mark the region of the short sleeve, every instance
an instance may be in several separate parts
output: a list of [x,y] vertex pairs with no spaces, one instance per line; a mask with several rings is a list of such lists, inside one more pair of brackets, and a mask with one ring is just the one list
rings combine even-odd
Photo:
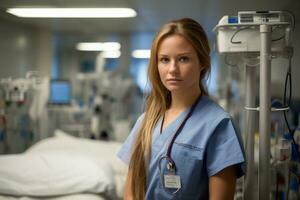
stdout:
[[135,140],[136,137],[142,122],[144,117],[144,114],[142,114],[137,120],[129,135],[121,147],[118,153],[117,152],[117,157],[121,159],[125,164],[129,165],[129,163],[131,158],[132,150]]
[[245,174],[245,156],[244,149],[240,135],[239,131],[234,125],[234,124],[230,118],[223,118],[217,126],[210,139],[207,147],[206,158],[206,165],[208,176],[212,176],[216,174],[227,167],[234,165],[238,166],[237,173],[238,178]]

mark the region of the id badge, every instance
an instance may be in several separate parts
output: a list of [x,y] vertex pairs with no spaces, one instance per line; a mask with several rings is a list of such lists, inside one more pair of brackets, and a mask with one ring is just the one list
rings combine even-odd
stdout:
[[181,187],[181,183],[180,176],[173,174],[166,174],[168,175],[164,175],[164,184],[165,188],[174,189],[180,189]]

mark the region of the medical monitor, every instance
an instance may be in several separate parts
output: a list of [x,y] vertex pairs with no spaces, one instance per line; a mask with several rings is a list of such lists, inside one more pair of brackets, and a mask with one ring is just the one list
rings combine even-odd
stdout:
[[71,103],[71,86],[69,81],[65,80],[51,80],[50,85],[50,89],[49,104],[56,105],[67,105]]

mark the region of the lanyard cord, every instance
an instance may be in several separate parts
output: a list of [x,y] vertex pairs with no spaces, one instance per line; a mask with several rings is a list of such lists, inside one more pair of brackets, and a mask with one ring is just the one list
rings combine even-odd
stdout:
[[202,95],[200,95],[197,99],[195,103],[192,106],[189,112],[177,130],[170,143],[168,147],[166,158],[167,156],[171,162],[170,164],[172,164],[174,168],[175,166],[175,164],[171,157],[171,153],[173,144],[174,144],[175,140],[180,133],[188,119],[192,116],[193,112],[195,109],[195,108],[200,100],[200,99]]

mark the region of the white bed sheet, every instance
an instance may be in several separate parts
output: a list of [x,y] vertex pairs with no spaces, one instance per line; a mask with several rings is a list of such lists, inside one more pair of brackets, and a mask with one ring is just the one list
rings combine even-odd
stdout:
[[[86,157],[96,163],[99,167],[103,167],[103,161],[110,166],[112,170],[112,178],[114,182],[115,186],[115,193],[114,198],[109,194],[111,199],[122,199],[124,186],[127,173],[127,167],[115,156],[121,146],[121,143],[113,142],[106,142],[74,137],[68,134],[61,131],[57,130],[54,137],[45,139],[37,143],[27,150],[23,155],[35,155],[54,154],[67,153]],[[83,194],[81,195],[69,195],[60,197],[52,198],[44,198],[48,199],[58,200],[63,199],[104,199],[97,194],[96,195],[90,194]],[[35,198],[24,197],[20,197],[0,196],[0,200],[4,198],[5,199],[35,199]],[[43,198],[36,198],[41,199]]]
[[0,200],[108,200],[104,197],[99,196],[101,195],[91,194],[75,194],[73,195],[69,195],[57,197],[46,198],[42,198],[24,197],[18,197],[8,196],[0,195]]

